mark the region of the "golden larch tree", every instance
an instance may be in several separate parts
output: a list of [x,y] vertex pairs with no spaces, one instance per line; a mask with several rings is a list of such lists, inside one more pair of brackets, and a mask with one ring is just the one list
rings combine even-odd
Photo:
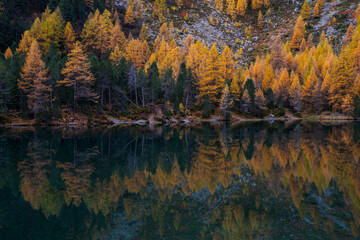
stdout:
[[331,82],[329,94],[330,94],[330,101],[335,111],[341,111],[342,106],[344,97],[347,95],[352,88],[354,83],[354,67],[350,53],[343,53],[336,62],[333,69],[331,73]]
[[247,0],[238,0],[236,8],[237,14],[241,15],[242,17],[245,13],[248,5]]
[[135,18],[133,10],[134,8],[134,4],[133,0],[129,0],[129,2],[126,10],[125,17],[125,24],[130,24],[130,25],[134,23],[135,22]]
[[309,18],[310,14],[311,14],[310,10],[310,6],[308,2],[308,0],[305,0],[305,1],[302,7],[301,11],[301,15],[303,19],[305,19]]
[[16,48],[16,52],[22,54],[26,54],[28,51],[34,39],[30,36],[30,32],[28,31],[29,30],[25,31],[19,44],[17,50]]
[[34,118],[36,118],[38,113],[45,108],[48,103],[50,99],[50,87],[46,84],[49,79],[48,74],[48,70],[45,65],[44,61],[42,59],[42,54],[38,42],[34,40],[25,59],[25,63],[21,71],[21,78],[18,82],[18,86],[25,94],[27,98],[27,104],[30,111],[34,114]]
[[59,84],[64,86],[73,88],[74,108],[74,112],[76,112],[76,108],[78,104],[79,100],[83,99],[90,102],[96,102],[97,95],[92,88],[95,82],[95,76],[90,72],[91,65],[87,56],[84,52],[80,43],[81,42],[76,42],[74,48],[70,53],[64,69],[60,72],[64,75],[64,79],[58,82]]
[[66,25],[64,32],[64,49],[66,54],[70,53],[71,51],[72,50],[73,50],[75,42],[75,33],[72,26],[70,22],[69,21]]
[[299,49],[303,38],[305,37],[305,25],[302,16],[300,15],[297,20],[294,29],[294,31],[290,45],[292,49]]
[[220,70],[221,65],[219,63],[219,56],[218,51],[216,45],[216,43],[214,43],[211,48],[209,52],[209,54],[206,60],[206,68],[202,78],[199,82],[199,97],[202,98],[207,94],[209,95],[211,102],[218,103],[220,102],[221,92],[221,91],[224,87],[225,80],[223,77],[223,75]]
[[117,46],[118,46],[121,51],[125,51],[126,47],[127,40],[125,36],[125,35],[121,29],[120,23],[118,22],[116,22],[111,32],[110,41],[110,48],[114,49],[116,45]]
[[4,54],[4,58],[7,60],[13,57],[13,53],[11,49],[9,48],[11,47],[8,47],[5,52]]

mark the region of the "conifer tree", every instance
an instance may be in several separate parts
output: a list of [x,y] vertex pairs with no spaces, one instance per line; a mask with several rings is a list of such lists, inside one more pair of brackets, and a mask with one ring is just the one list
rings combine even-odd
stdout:
[[260,9],[258,16],[258,24],[259,26],[263,26],[263,20],[264,22],[263,16],[261,11]]
[[299,49],[302,40],[305,36],[305,27],[302,16],[299,16],[296,22],[294,29],[294,31],[290,45],[292,49]]
[[227,1],[227,6],[226,10],[227,14],[231,16],[231,18],[233,18],[234,19],[236,15],[236,13],[235,0],[227,0],[226,3]]
[[64,32],[64,49],[66,54],[70,53],[71,51],[72,50],[73,50],[75,42],[75,34],[72,26],[70,22],[69,21],[66,25]]
[[26,54],[28,51],[34,39],[30,36],[30,32],[28,31],[29,30],[25,31],[19,44],[18,49],[17,47],[16,52],[22,54]]
[[330,92],[330,101],[335,111],[341,111],[341,107],[343,103],[343,99],[352,87],[354,83],[354,69],[352,61],[350,54],[343,53],[336,62],[334,67],[331,73],[331,79]]
[[45,65],[42,59],[42,55],[38,44],[36,40],[34,40],[30,48],[26,58],[24,66],[22,68],[21,78],[18,83],[18,87],[24,92],[27,98],[27,104],[30,111],[34,114],[34,118],[37,118],[38,114],[41,110],[44,110],[50,98],[50,90],[47,84],[48,80],[48,70]]
[[126,43],[127,41],[125,35],[121,29],[121,27],[119,22],[116,22],[111,32],[110,41],[110,48],[114,49],[117,45],[119,49],[119,50],[124,52],[126,48]]
[[80,42],[76,42],[74,48],[70,53],[64,69],[61,71],[64,76],[64,80],[59,81],[59,85],[63,85],[67,87],[71,87],[73,89],[74,111],[75,113],[80,100],[85,100],[89,102],[96,102],[97,97],[96,93],[92,90],[95,80],[94,76],[90,70],[91,66],[88,58],[84,52],[81,46]]
[[292,82],[289,90],[290,100],[290,104],[298,113],[301,109],[301,88],[299,78],[297,74],[293,72],[291,72],[290,78]]
[[215,42],[210,50],[209,55],[206,60],[206,68],[202,78],[199,82],[199,90],[200,92],[199,97],[201,98],[208,94],[210,98],[211,102],[218,103],[219,103],[221,95],[221,89],[223,89],[225,81],[226,80],[222,78],[222,75],[220,71],[219,56],[216,46]]
[[247,7],[247,0],[238,0],[236,9],[237,13],[238,14],[242,16],[245,14]]
[[305,19],[309,18],[311,12],[310,11],[310,6],[308,2],[308,0],[305,0],[305,1],[302,7],[301,11],[301,15],[303,19]]
[[210,116],[212,111],[211,106],[211,102],[210,98],[208,94],[207,93],[204,97],[203,110],[202,116],[205,118],[211,117]]
[[263,91],[259,88],[258,87],[255,93],[255,103],[258,107],[262,109],[263,108],[265,107],[266,100],[264,96]]
[[135,21],[135,17],[133,12],[134,4],[133,0],[129,0],[129,2],[126,10],[125,19],[125,24],[130,24],[130,25],[134,23]]
[[54,12],[42,23],[40,31],[40,35],[38,38],[45,54],[47,53],[50,48],[50,46],[53,42],[58,46],[56,47],[60,47],[61,38],[63,37],[63,33],[64,29],[63,28],[63,24],[59,15],[55,12]]
[[229,88],[227,84],[225,84],[225,88],[223,90],[221,99],[220,104],[220,110],[223,112],[224,116],[224,120],[229,120],[230,116],[230,112],[229,110],[231,107],[233,102],[231,97],[230,94]]
[[4,58],[7,60],[8,60],[13,57],[13,54],[11,49],[9,48],[11,47],[8,47],[5,52],[4,54]]

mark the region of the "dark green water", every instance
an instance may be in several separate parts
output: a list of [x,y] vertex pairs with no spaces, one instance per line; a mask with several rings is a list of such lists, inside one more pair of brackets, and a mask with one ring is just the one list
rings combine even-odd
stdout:
[[237,126],[204,124],[196,127],[159,128],[125,127],[83,129],[21,128],[0,128],[0,239],[210,239],[359,239],[360,218],[360,122],[350,122],[334,125],[306,122],[286,123],[282,122],[268,123],[244,123]]

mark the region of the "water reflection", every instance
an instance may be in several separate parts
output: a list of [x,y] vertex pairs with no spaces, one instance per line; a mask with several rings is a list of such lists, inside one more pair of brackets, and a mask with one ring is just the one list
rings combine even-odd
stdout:
[[244,239],[268,239],[357,238],[360,224],[360,146],[359,139],[360,125],[357,121],[333,125],[309,122],[285,122],[259,123],[242,123],[236,126],[205,124],[197,127],[161,128],[126,127],[83,129],[52,129],[6,128],[0,129],[0,239],[173,239]]

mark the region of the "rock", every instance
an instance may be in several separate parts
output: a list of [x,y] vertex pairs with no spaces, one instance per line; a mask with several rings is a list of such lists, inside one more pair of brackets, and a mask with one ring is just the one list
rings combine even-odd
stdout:
[[270,118],[274,118],[275,116],[273,114],[269,114],[268,118],[269,117]]
[[133,124],[140,125],[147,125],[147,121],[145,120],[136,120],[138,121],[133,121]]

